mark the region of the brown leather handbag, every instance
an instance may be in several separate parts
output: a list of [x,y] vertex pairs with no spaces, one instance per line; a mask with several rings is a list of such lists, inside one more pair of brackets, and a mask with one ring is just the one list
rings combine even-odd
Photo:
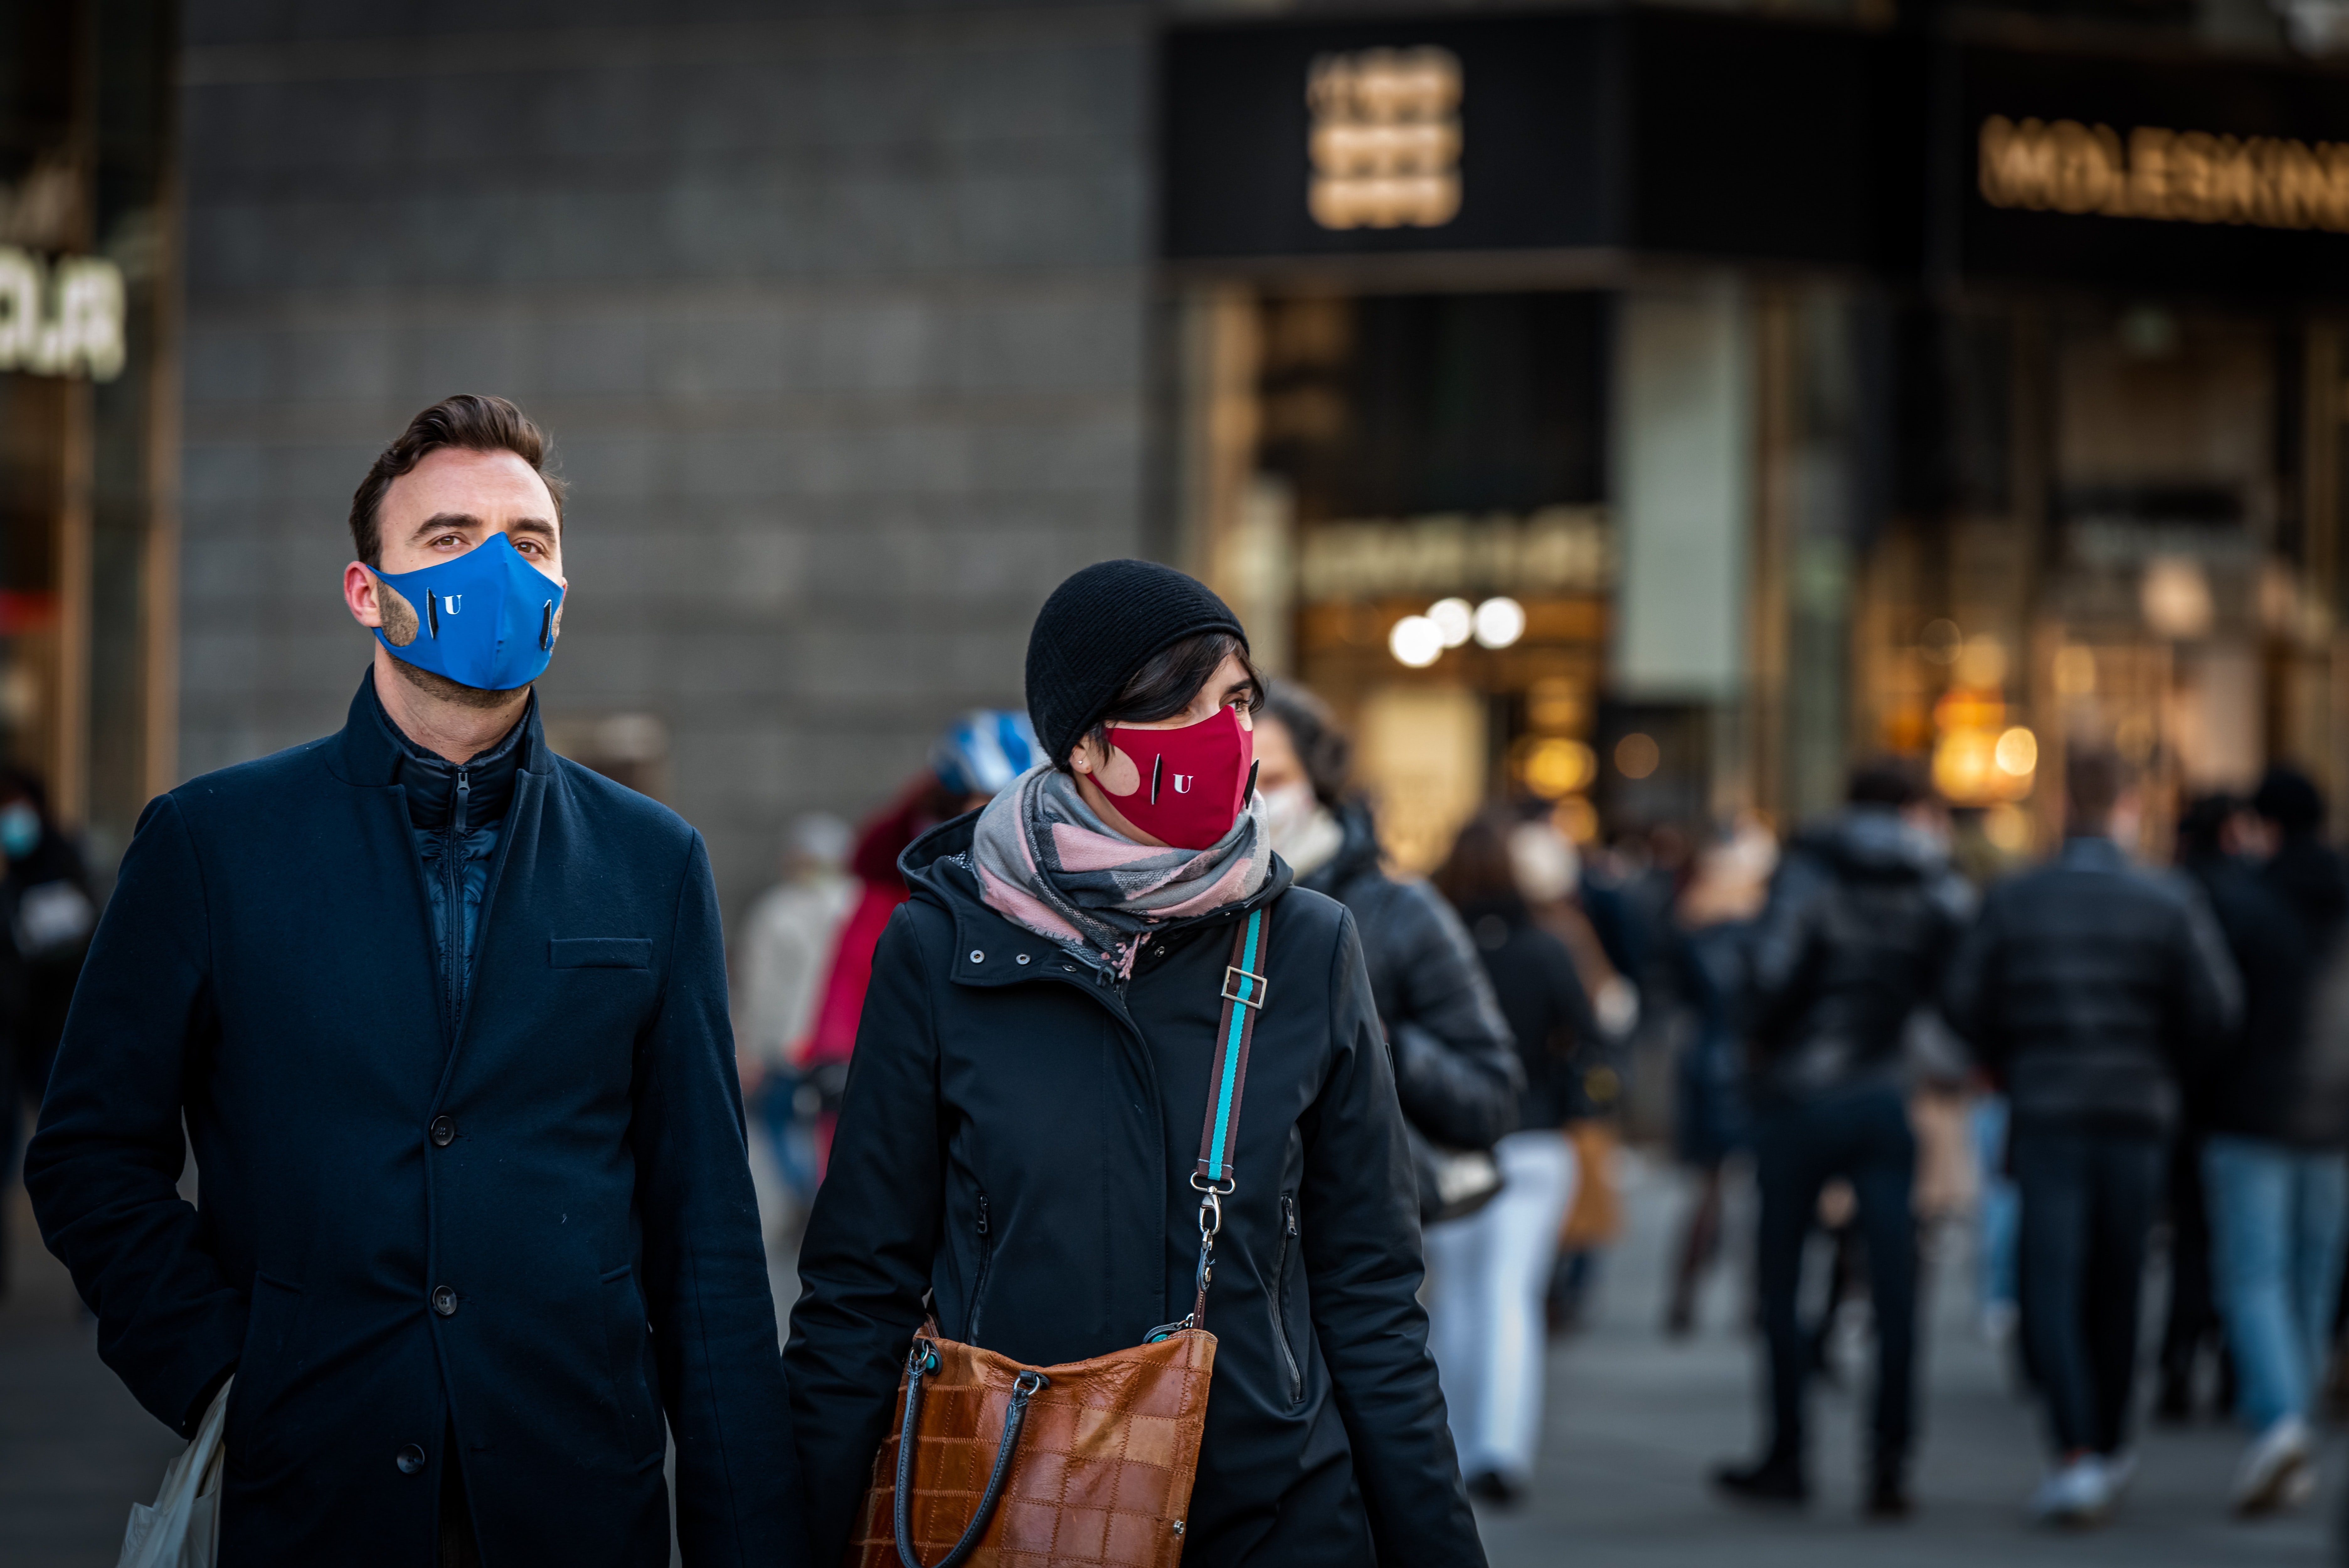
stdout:
[[881,1444],[846,1562],[864,1568],[1174,1568],[1181,1555],[1217,1342],[1203,1326],[1223,1199],[1235,1190],[1229,1160],[1256,1016],[1264,1001],[1265,911],[1256,910],[1237,934],[1225,978],[1215,1071],[1193,1188],[1200,1193],[1200,1244],[1193,1313],[1150,1332],[1142,1345],[1087,1360],[1038,1368],[941,1336],[933,1319],[914,1339],[897,1394],[897,1430]]

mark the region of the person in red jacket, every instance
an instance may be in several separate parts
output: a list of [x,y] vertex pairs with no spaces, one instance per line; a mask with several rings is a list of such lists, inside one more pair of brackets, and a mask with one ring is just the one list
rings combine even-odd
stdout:
[[916,838],[940,823],[978,809],[1039,759],[1034,733],[1026,713],[978,708],[960,717],[935,744],[928,765],[886,806],[863,824],[849,863],[861,886],[857,901],[842,928],[809,1038],[799,1056],[804,1070],[823,1098],[817,1137],[818,1181],[828,1154],[833,1125],[871,976],[874,950],[893,911],[910,895],[898,869],[898,858]]

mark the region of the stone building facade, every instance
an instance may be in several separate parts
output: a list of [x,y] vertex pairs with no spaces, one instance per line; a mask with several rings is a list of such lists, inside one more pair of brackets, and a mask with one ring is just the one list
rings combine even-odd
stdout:
[[182,78],[186,312],[179,773],[195,774],[304,740],[337,726],[368,653],[336,595],[350,494],[369,459],[419,407],[458,389],[506,393],[551,429],[568,481],[569,634],[540,692],[560,745],[654,790],[706,833],[730,913],[771,878],[782,824],[808,808],[854,815],[893,792],[956,710],[1018,702],[1027,624],[1053,583],[1085,562],[1148,550],[1150,8],[1133,5],[557,5],[540,0],[284,6],[257,0],[196,0],[187,7]]

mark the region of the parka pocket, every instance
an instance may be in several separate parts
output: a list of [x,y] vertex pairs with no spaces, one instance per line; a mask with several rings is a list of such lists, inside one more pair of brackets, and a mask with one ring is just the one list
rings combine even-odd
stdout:
[[666,1429],[654,1398],[647,1363],[650,1346],[647,1310],[631,1265],[625,1264],[599,1275],[599,1290],[605,1328],[608,1371],[616,1416],[626,1451],[636,1460],[659,1461],[666,1450]]
[[1296,1249],[1299,1227],[1295,1199],[1284,1193],[1280,1201],[1281,1225],[1276,1251],[1276,1264],[1268,1297],[1268,1307],[1275,1340],[1289,1378],[1289,1398],[1292,1407],[1302,1400],[1304,1392],[1301,1369],[1291,1342],[1287,1324],[1288,1278],[1291,1254]]
[[286,1444],[285,1398],[300,1382],[302,1331],[306,1298],[303,1286],[255,1273],[249,1302],[247,1328],[230,1395],[223,1436],[228,1462],[242,1474],[268,1473],[276,1456],[300,1452],[301,1443]]
[[966,1342],[977,1346],[986,1289],[991,1266],[994,1242],[988,1197],[982,1191],[977,1198],[975,1226],[978,1251],[978,1259],[972,1286]]

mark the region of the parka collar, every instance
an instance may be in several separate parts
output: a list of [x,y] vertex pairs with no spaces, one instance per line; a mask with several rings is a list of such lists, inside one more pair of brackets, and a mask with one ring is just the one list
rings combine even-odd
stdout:
[[[372,665],[366,671],[347,711],[345,727],[325,742],[328,769],[344,782],[358,787],[383,788],[402,782],[402,772],[414,765],[409,748],[401,746],[374,689]],[[510,736],[517,769],[526,774],[546,770],[544,741],[534,691],[517,727],[519,736]],[[509,742],[503,741],[490,749],[499,751]]]
[[[983,903],[969,857],[978,815],[975,811],[937,826],[916,840],[899,859],[898,867],[913,896],[938,905],[955,920],[957,934],[950,978],[959,984],[984,986],[1009,985],[1039,978],[1088,979],[1105,973],[1102,967],[1051,939],[1013,923]],[[1170,920],[1160,930],[1181,934],[1202,927],[1225,925],[1270,903],[1288,891],[1294,878],[1288,865],[1275,853],[1263,886],[1248,898],[1204,913]]]

